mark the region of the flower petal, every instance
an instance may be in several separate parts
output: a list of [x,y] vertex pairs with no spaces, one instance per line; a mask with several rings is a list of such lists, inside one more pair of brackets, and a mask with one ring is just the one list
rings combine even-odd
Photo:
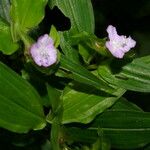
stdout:
[[110,40],[112,39],[116,39],[119,35],[117,33],[116,28],[111,25],[110,24],[107,28],[108,36]]

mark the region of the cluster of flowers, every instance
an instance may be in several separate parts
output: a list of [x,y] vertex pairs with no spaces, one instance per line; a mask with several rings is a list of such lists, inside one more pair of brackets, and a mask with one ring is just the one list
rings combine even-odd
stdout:
[[[37,65],[45,67],[48,67],[56,63],[57,59],[57,51],[55,47],[54,46],[54,42],[52,38],[47,34],[43,35],[44,36],[39,37],[38,41],[32,45],[30,49],[30,53],[33,59]],[[118,35],[116,29],[116,28],[111,25],[109,25],[107,29],[109,39],[110,40],[106,42],[106,46],[113,56],[117,58],[123,58],[124,54],[128,52],[131,48],[135,47],[136,43],[129,35],[128,39],[126,36],[122,35]]]

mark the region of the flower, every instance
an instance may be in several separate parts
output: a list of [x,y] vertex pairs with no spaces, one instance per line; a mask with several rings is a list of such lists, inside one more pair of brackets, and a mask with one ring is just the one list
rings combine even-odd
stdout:
[[136,43],[137,42],[133,40],[129,35],[128,39],[126,36],[122,35],[119,36],[117,33],[116,28],[111,25],[109,25],[107,29],[109,39],[110,40],[106,42],[106,46],[113,56],[117,58],[123,58],[124,54],[130,50],[131,48],[135,47]]
[[40,66],[47,67],[51,66],[52,64],[56,63],[57,59],[57,51],[55,47],[54,48],[54,43],[52,38],[48,36],[50,35],[46,34],[38,38],[38,41],[32,45],[30,49],[30,53],[35,63]]

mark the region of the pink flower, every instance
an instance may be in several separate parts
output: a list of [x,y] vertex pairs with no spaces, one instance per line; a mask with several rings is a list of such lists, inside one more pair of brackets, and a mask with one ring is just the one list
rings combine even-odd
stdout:
[[37,42],[32,45],[30,49],[30,53],[35,63],[40,66],[47,67],[48,67],[54,64],[55,62],[56,64],[57,58],[57,51],[55,47],[54,48],[54,43],[51,37],[50,38],[48,34],[46,34],[40,37],[39,38]]
[[109,25],[107,29],[109,39],[110,40],[106,42],[106,46],[113,56],[117,58],[123,58],[124,54],[128,52],[131,48],[135,47],[136,43],[137,42],[133,40],[129,35],[128,39],[127,37],[123,35],[119,36],[117,33],[116,28],[111,25]]

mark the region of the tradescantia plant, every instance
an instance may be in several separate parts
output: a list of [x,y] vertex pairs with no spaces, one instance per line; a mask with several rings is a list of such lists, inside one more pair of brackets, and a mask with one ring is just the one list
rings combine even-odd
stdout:
[[[131,38],[117,33],[116,27],[109,25],[104,27],[108,33],[108,37],[99,38],[96,34],[94,13],[92,5],[95,1],[85,0],[5,0],[1,0],[0,3],[0,128],[0,140],[5,143],[3,149],[19,149],[46,150],[50,149],[55,150],[98,150],[121,149],[134,149],[139,148],[146,149],[150,141],[150,113],[143,110],[130,100],[130,96],[125,96],[129,91],[135,95],[139,93],[147,95],[150,91],[150,55],[139,57],[132,49],[136,49],[137,41]],[[57,8],[65,17],[70,20],[70,28],[63,31],[43,20],[48,20],[48,14],[52,13],[55,19],[55,14],[51,11]],[[63,24],[62,20],[59,20],[59,24]]]

